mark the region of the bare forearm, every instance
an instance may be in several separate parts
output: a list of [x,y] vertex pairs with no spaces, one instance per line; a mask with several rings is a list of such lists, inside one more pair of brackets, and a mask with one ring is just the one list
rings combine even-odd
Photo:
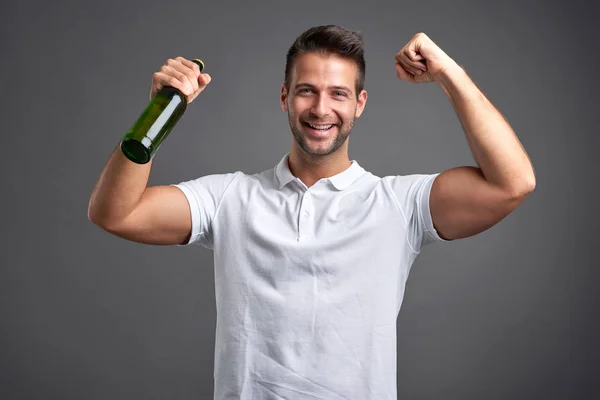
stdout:
[[88,218],[97,225],[108,226],[113,225],[122,220],[131,213],[139,202],[147,186],[152,161],[146,164],[135,164],[126,158],[118,146],[111,155],[100,175],[90,199],[88,210]]
[[441,77],[439,83],[448,96],[463,126],[469,146],[478,165],[487,181],[514,194],[526,193],[532,190],[535,185],[534,169],[525,150],[508,122],[472,81],[461,67],[456,64],[446,70]]

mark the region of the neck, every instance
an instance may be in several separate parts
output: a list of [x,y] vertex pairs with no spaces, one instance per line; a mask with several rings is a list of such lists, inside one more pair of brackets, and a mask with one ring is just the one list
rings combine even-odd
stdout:
[[326,156],[316,156],[308,154],[300,149],[293,147],[288,160],[288,165],[291,172],[294,176],[298,178],[308,187],[310,187],[319,180],[323,178],[327,178],[338,174],[344,171],[351,166],[351,162],[348,156],[347,150],[341,148],[337,151]]

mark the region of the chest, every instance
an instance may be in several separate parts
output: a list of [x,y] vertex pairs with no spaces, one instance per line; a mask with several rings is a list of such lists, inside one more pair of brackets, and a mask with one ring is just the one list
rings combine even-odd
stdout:
[[315,275],[315,267],[327,276],[351,273],[355,269],[375,271],[399,260],[405,250],[406,234],[404,223],[396,204],[379,191],[357,191],[331,192],[311,190],[302,192],[260,191],[248,191],[246,195],[231,200],[222,206],[216,241],[221,242],[222,256],[239,258],[235,262],[267,268],[273,273],[278,274],[272,265],[281,265],[282,277],[306,274]]
[[399,226],[401,222],[395,205],[376,191],[362,192],[358,191],[336,192],[314,191],[288,193],[264,193],[249,197],[247,203],[243,205],[243,227],[247,235],[268,238],[274,235],[280,240],[287,239],[303,242],[317,241],[323,246],[330,242],[337,245],[346,238],[376,234],[382,234]]
[[295,316],[302,321],[311,320],[312,316],[304,314],[324,307],[325,315],[331,315],[330,306],[343,313],[358,318],[364,310],[381,309],[383,303],[390,306],[369,316],[376,321],[386,321],[393,316],[398,297],[398,289],[403,285],[410,256],[406,245],[404,224],[396,205],[378,192],[349,192],[329,194],[317,192],[287,194],[283,195],[277,192],[251,194],[223,205],[218,226],[215,249],[218,297],[245,304],[249,301],[256,305],[256,310],[269,308],[269,314]]

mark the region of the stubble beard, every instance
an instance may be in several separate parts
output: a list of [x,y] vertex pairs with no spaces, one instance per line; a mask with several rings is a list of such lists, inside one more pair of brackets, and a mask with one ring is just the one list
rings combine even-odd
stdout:
[[[346,123],[342,122],[342,125],[336,125],[337,133],[334,139],[331,143],[329,147],[323,150],[318,150],[312,149],[308,142],[306,141],[300,125],[296,125],[296,117],[288,112],[288,119],[293,136],[298,145],[308,154],[314,156],[326,156],[335,152],[345,143],[351,132],[354,124],[354,119]],[[300,121],[298,124],[302,124]]]

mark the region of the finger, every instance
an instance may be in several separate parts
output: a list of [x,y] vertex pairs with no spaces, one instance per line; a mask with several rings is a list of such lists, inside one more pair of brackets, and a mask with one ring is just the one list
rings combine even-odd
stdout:
[[409,73],[413,75],[420,75],[423,71],[418,68],[413,67],[408,60],[404,57],[401,56],[397,58],[397,62]]
[[185,90],[183,87],[183,83],[176,78],[169,74],[162,71],[162,66],[161,71],[155,72],[152,78],[152,83],[151,98],[161,89],[166,86],[170,86],[175,88],[183,92]]
[[199,65],[192,61],[186,59],[182,57],[178,57],[174,60],[181,62],[184,66],[189,68],[193,71],[194,75],[193,74],[193,79],[197,79],[197,78],[201,73]]
[[402,80],[409,81],[413,81],[414,79],[414,75],[405,70],[403,66],[399,63],[397,63],[399,62],[395,63],[395,70],[396,68],[398,78]]
[[192,83],[186,75],[172,67],[167,65],[163,65],[160,69],[160,72],[164,75],[158,76],[161,80],[164,86],[171,86],[181,91],[184,95],[188,96],[194,93],[194,87]]
[[401,62],[406,65],[410,67],[411,72],[416,73],[417,73],[417,69],[419,71],[425,71],[426,67],[424,63],[423,62],[425,61],[415,61],[411,60],[410,56],[408,55],[407,50],[404,50],[399,53],[396,58]]
[[212,78],[211,77],[208,73],[202,73],[198,78],[198,83],[199,87],[203,87],[207,86],[210,82]]
[[407,48],[406,50],[405,48],[404,54],[412,61],[419,61],[424,60],[424,57],[419,53],[415,50],[411,48]]
[[[188,66],[184,64],[186,60],[181,57],[177,57],[171,64],[170,66],[180,73],[184,74],[188,81],[191,86],[193,93],[197,90],[198,85],[197,84],[197,75],[195,70],[193,66]],[[192,63],[193,64],[197,66],[196,64]],[[199,74],[199,68],[198,71]]]
[[211,81],[211,77],[209,74],[205,73],[206,74],[201,74],[198,78],[198,90],[192,94],[189,98],[188,102],[191,103],[206,87],[210,82]]
[[210,80],[208,77],[208,82],[206,82],[206,77],[202,79],[202,73],[198,64],[192,61],[186,59],[182,57],[177,57],[176,60],[180,61],[183,65],[191,69],[194,75],[189,79],[192,81],[194,88],[194,92],[193,99],[201,92],[201,86],[206,86]]
[[405,54],[408,59],[408,61],[410,65],[423,71],[427,71],[426,61],[424,57],[419,53],[412,49],[406,49]]
[[[192,90],[193,91],[197,90],[197,76],[192,67],[185,66],[181,61],[183,59],[179,56],[178,59],[171,59],[167,60],[167,64],[166,65],[172,68],[179,73],[184,75],[187,80],[191,86]],[[183,79],[183,77],[178,76],[178,79]]]

